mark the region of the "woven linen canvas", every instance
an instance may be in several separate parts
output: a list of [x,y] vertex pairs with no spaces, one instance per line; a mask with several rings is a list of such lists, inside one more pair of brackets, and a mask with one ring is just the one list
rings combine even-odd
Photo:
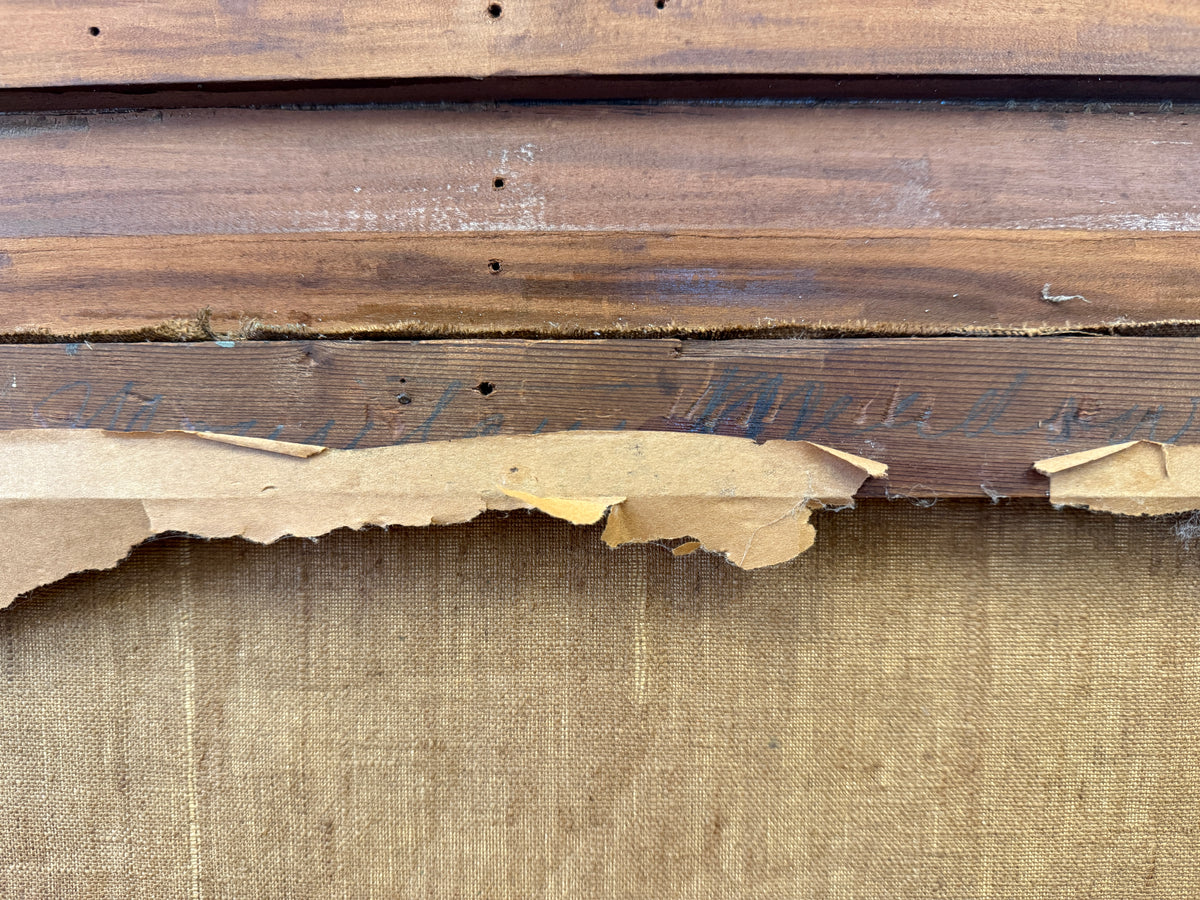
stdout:
[[817,546],[789,564],[747,573],[705,554],[676,559],[660,546],[605,549],[595,528],[575,528],[533,513],[493,514],[465,526],[347,532],[271,545],[169,538],[144,545],[116,570],[75,576],[31,594],[0,615],[0,889],[3,897],[848,898],[1200,897],[1200,548],[1184,546],[1165,524],[1022,504],[941,503],[931,509],[869,501],[853,512],[819,515]]

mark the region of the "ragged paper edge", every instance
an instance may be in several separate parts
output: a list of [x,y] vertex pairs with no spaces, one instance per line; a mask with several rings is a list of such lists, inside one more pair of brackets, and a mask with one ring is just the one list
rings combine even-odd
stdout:
[[1122,452],[1143,442],[1133,441],[1118,444],[1105,446],[1049,458],[1038,461],[1034,465],[1035,470],[1042,474],[1051,475],[1097,461]]
[[1056,506],[1084,507],[1093,510],[1125,515],[1148,516],[1182,513],[1200,509],[1200,446],[1178,446],[1149,441],[1133,441],[1040,460],[1034,464],[1034,470],[1050,477],[1050,500]]
[[327,448],[323,446],[282,441],[223,433],[175,429],[158,432],[112,432],[113,436],[125,439],[159,440],[176,436],[189,440],[199,439],[232,445],[238,447],[300,458],[308,458],[326,452]]
[[132,435],[89,430],[0,431],[0,526],[7,550],[0,558],[0,607],[29,590],[78,571],[111,568],[141,541],[168,531],[210,538],[237,536],[264,543],[289,535],[314,537],[341,527],[448,524],[466,521],[489,509],[534,509],[579,525],[607,519],[602,539],[610,545],[689,538],[671,552],[681,556],[700,548],[724,554],[733,564],[749,569],[786,562],[813,544],[812,512],[823,507],[849,507],[863,481],[887,474],[883,464],[817,444],[662,432],[569,432],[531,436],[499,436],[349,451],[198,431]]
[[175,432],[183,434],[190,434],[197,438],[209,440],[241,447],[302,458],[308,458],[324,452],[327,448],[317,445],[312,445],[235,435],[222,434],[211,432]]

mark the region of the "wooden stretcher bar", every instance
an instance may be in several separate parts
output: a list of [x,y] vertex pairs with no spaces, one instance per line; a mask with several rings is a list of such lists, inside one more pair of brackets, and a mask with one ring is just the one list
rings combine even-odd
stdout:
[[576,429],[670,430],[812,441],[887,463],[888,480],[867,482],[864,496],[935,497],[1046,497],[1046,480],[1031,469],[1035,460],[1133,439],[1194,444],[1200,430],[1200,338],[979,338],[687,341],[674,340],[341,342],[309,341],[173,344],[57,344],[0,346],[0,428],[100,428],[114,430],[209,430],[347,448],[506,433],[523,434]]

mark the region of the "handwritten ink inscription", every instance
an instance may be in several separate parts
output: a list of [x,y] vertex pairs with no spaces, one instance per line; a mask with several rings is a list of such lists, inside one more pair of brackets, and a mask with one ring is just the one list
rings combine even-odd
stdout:
[[[66,382],[33,399],[30,426],[152,431],[178,428],[208,430],[349,448],[513,432],[536,433],[549,430],[635,428],[743,435],[757,439],[813,440],[850,448],[887,448],[891,444],[977,438],[1034,440],[1054,446],[1072,443],[1089,446],[1138,439],[1175,443],[1196,432],[1200,396],[1178,395],[1163,401],[1141,395],[1133,399],[1128,388],[1103,398],[1058,392],[1023,369],[1008,373],[991,385],[948,398],[931,379],[916,373],[889,382],[867,379],[849,391],[845,377],[839,383],[729,366],[713,376],[668,381],[642,385],[634,381],[598,384],[563,397],[551,386],[523,390],[518,403],[507,401],[501,389],[481,408],[478,390],[461,381],[443,381],[432,389],[423,404],[410,401],[399,411],[361,402],[350,393],[339,397],[337,409],[305,401],[299,391],[294,410],[261,400],[249,385],[218,399],[201,387],[192,396],[174,396],[135,380],[105,389],[89,378]],[[557,421],[531,411],[540,407],[568,411]],[[390,393],[385,389],[369,393],[373,397]],[[210,410],[197,418],[194,408]]]

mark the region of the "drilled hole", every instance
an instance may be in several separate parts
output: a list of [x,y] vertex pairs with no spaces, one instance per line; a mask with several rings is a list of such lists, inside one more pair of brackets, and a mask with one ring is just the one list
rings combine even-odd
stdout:
[[488,396],[495,391],[496,387],[493,383],[484,381],[478,384],[475,389],[479,393],[484,396]]
[[500,17],[502,13],[502,6],[498,3],[492,3],[487,8],[487,12],[490,17],[495,19]]
[[665,9],[666,4],[668,0],[656,0],[655,5],[657,9],[661,10]]
[[500,259],[491,259],[488,263],[488,267],[493,273],[497,273],[501,271],[502,265]]
[[505,179],[501,177],[494,178],[493,185],[494,189],[499,190],[505,188]]
[[94,37],[100,35],[100,27],[93,26],[88,29],[89,34]]

